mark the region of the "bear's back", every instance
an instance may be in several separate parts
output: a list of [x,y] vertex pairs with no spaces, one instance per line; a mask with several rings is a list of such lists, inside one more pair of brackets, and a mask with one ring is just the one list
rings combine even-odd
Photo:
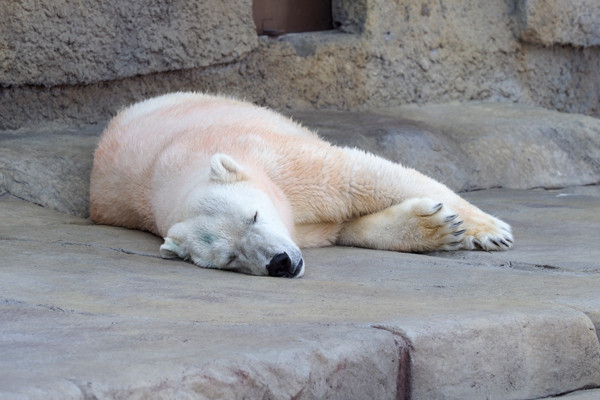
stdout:
[[151,199],[156,195],[157,188],[152,186],[158,181],[165,182],[193,163],[207,166],[209,157],[216,152],[226,152],[230,148],[237,145],[239,151],[245,135],[269,136],[275,134],[280,137],[316,137],[316,135],[276,112],[247,103],[224,97],[219,97],[196,93],[174,93],[146,100],[124,109],[113,119],[103,133],[95,153],[90,189],[90,213],[93,220],[99,223],[156,231]]

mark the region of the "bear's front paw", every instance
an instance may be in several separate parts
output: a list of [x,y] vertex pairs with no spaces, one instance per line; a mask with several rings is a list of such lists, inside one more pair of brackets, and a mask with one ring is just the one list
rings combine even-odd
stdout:
[[411,198],[377,213],[364,216],[343,225],[336,243],[343,245],[350,245],[378,249],[408,252],[422,252],[436,250],[454,250],[462,248],[464,242],[465,230],[461,219],[458,214],[443,204],[427,198]]
[[499,219],[485,213],[481,212],[471,216],[467,220],[467,231],[463,243],[463,247],[470,250],[477,249],[488,251],[503,250],[507,250],[513,247],[514,241],[510,226]]
[[419,251],[442,250],[457,250],[463,246],[463,241],[466,230],[462,226],[463,222],[455,212],[441,203],[425,198],[408,200],[406,205],[410,206],[415,224],[415,232],[413,232],[417,243],[414,250]]

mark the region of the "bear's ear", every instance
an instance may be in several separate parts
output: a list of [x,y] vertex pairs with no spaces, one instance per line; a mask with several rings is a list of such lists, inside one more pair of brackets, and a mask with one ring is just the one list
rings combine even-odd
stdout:
[[225,183],[232,183],[248,179],[248,176],[243,169],[234,159],[227,155],[223,154],[214,154],[210,160],[210,179],[216,182]]

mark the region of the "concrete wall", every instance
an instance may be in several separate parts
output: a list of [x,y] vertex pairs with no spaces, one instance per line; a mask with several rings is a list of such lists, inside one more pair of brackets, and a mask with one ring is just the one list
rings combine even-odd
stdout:
[[562,111],[600,115],[600,6],[596,0],[469,0],[459,1],[429,0],[334,0],[333,10],[338,29],[326,32],[284,35],[277,38],[256,37],[251,12],[251,0],[164,0],[150,8],[140,2],[73,0],[42,2],[31,0],[0,0],[4,18],[0,19],[0,129],[36,128],[57,125],[103,122],[124,105],[148,96],[174,90],[198,90],[233,94],[279,109],[362,109],[411,103],[481,100],[521,102]]

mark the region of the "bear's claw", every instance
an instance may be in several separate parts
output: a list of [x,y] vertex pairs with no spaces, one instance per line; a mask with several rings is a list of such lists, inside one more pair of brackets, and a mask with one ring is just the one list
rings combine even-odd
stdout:
[[511,249],[514,243],[512,233],[509,225],[494,217],[483,213],[481,215],[473,216],[469,222],[470,226],[467,231],[463,246],[467,250],[478,249],[486,251],[505,250]]

